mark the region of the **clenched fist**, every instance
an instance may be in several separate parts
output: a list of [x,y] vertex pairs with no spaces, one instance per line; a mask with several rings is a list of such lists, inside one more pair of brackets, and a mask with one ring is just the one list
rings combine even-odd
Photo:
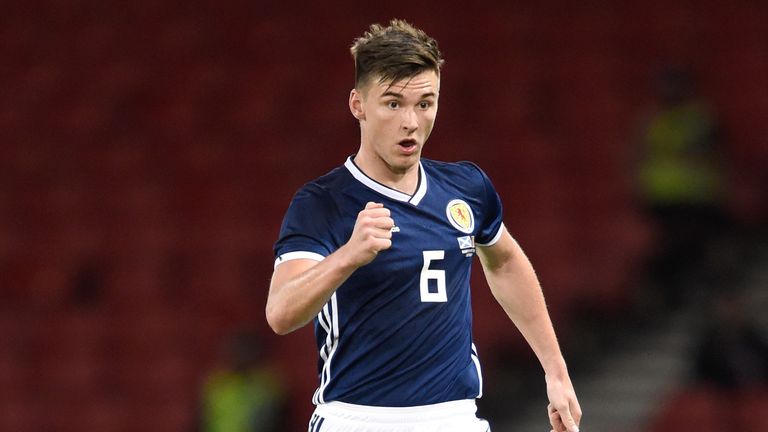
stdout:
[[386,208],[380,203],[368,202],[363,210],[359,213],[351,236],[345,246],[349,253],[350,258],[353,264],[358,267],[368,264],[376,257],[378,253],[391,247],[392,243],[392,229],[394,225],[394,221],[390,216],[390,210]]

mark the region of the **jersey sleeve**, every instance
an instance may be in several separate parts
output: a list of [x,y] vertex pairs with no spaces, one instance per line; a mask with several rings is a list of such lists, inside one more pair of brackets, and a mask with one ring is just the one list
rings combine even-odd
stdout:
[[475,237],[476,244],[480,246],[490,246],[496,243],[501,236],[503,229],[503,210],[501,200],[491,181],[484,171],[477,166],[473,164],[474,168],[478,171],[482,181],[482,189],[480,192],[483,204],[482,209],[482,213],[478,219],[479,223],[478,230]]
[[333,238],[333,221],[338,212],[333,200],[325,190],[315,184],[308,184],[301,188],[293,198],[283,220],[278,239],[274,246],[275,266],[292,259],[305,258],[320,261],[335,250]]

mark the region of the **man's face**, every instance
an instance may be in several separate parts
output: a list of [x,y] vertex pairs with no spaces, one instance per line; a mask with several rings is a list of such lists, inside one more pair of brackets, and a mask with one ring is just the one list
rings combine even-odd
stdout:
[[439,90],[439,77],[435,71],[425,71],[411,78],[393,83],[380,83],[374,77],[361,91],[353,90],[350,100],[350,106],[354,115],[360,120],[361,130],[361,150],[385,164],[390,171],[397,173],[404,172],[418,164],[422,149],[432,130],[437,113]]

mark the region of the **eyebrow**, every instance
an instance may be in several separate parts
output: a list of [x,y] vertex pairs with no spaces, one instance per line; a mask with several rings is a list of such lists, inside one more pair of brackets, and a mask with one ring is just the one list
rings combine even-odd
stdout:
[[[396,92],[390,91],[385,91],[381,96],[382,98],[387,97],[393,97],[401,99],[405,97],[401,94]],[[421,96],[422,100],[424,98],[432,97],[436,96],[434,92],[429,92],[422,95]]]

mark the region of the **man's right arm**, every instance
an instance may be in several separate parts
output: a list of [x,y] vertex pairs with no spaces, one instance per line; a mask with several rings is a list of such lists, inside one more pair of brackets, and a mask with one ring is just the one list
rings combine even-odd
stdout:
[[316,316],[341,284],[348,279],[356,269],[372,261],[380,251],[391,248],[391,229],[394,225],[389,212],[382,204],[369,202],[359,214],[349,241],[343,246],[320,262],[308,259],[297,259],[284,262],[276,266],[271,282],[266,307],[266,318],[271,328],[278,334],[286,334],[304,326]]

